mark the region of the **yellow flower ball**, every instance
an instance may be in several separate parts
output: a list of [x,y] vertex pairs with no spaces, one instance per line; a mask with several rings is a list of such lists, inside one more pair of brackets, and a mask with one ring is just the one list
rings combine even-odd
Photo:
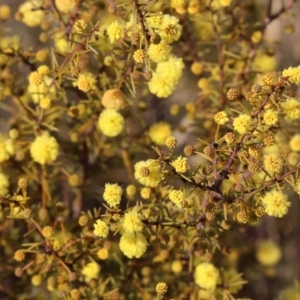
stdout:
[[272,175],[276,174],[278,175],[282,171],[284,162],[282,158],[279,154],[275,153],[271,153],[269,154],[265,154],[263,158],[264,167],[268,174],[272,176]]
[[234,130],[241,134],[245,134],[251,129],[252,121],[250,116],[248,115],[243,114],[239,116],[235,118],[234,117],[233,124]]
[[102,248],[98,250],[97,255],[100,260],[104,260],[108,259],[108,254],[109,256],[108,249],[104,248]]
[[284,77],[288,77],[288,81],[291,83],[293,83],[299,85],[300,83],[300,65],[296,67],[290,67],[282,71],[282,76]]
[[110,89],[104,92],[101,102],[104,107],[108,109],[121,110],[119,109],[125,108],[128,104],[126,99],[123,93],[118,89]]
[[92,279],[97,279],[100,271],[100,267],[97,263],[93,261],[85,265],[81,272],[82,275],[85,276],[86,281],[90,281]]
[[180,260],[177,260],[173,261],[171,265],[171,269],[173,273],[178,274],[182,272],[183,266],[182,262]]
[[161,169],[160,164],[157,160],[151,159],[144,161],[137,162],[134,167],[135,171],[134,175],[136,179],[137,180],[143,185],[147,187],[156,187],[159,183],[161,179]]
[[291,150],[297,152],[295,151],[300,151],[300,134],[297,134],[293,136],[289,143]]
[[169,198],[173,203],[177,205],[177,207],[182,208],[182,203],[184,199],[184,193],[180,190],[171,190],[169,194]]
[[115,208],[116,207],[120,204],[123,191],[121,187],[117,184],[106,183],[105,186],[103,197],[103,198],[111,208]]
[[171,127],[169,123],[164,122],[160,122],[153,125],[149,128],[149,136],[152,142],[156,143],[156,144],[161,146],[165,145],[165,142],[168,137],[172,135]]
[[121,236],[121,238],[119,244],[120,249],[123,253],[123,254],[129,258],[140,258],[146,251],[148,243],[147,242],[143,234],[139,232],[137,233],[127,233]]
[[95,85],[96,81],[95,76],[91,73],[85,72],[87,73],[80,73],[76,82],[73,83],[73,85],[78,87],[78,89],[86,93],[90,91],[95,89]]
[[122,226],[124,230],[124,232],[128,233],[141,232],[143,229],[144,225],[139,214],[136,209],[132,209],[124,214],[123,223],[122,221]]
[[219,0],[220,4],[222,7],[226,7],[230,6],[230,5],[232,1],[233,0]]
[[104,109],[100,114],[98,120],[98,125],[103,134],[110,137],[114,137],[120,134],[122,131],[124,127],[124,123],[125,123],[123,116],[117,111],[113,109]]
[[167,61],[171,56],[171,52],[172,48],[164,41],[162,41],[158,44],[150,44],[149,48],[147,54],[148,52],[149,57],[153,62],[158,63]]
[[0,172],[0,194],[1,196],[5,196],[7,194],[9,186],[9,182],[8,178],[4,173]]
[[179,156],[179,157],[171,162],[171,165],[176,169],[174,170],[178,173],[183,173],[187,171],[188,170],[188,166],[187,159],[186,157]]
[[229,120],[227,113],[225,111],[221,111],[219,112],[214,115],[214,119],[217,124],[222,125],[226,124]]
[[214,291],[216,287],[219,277],[219,271],[213,264],[206,262],[205,262],[198,264],[195,270],[195,281],[201,288]]
[[96,236],[106,238],[109,232],[109,228],[107,224],[103,221],[99,219],[94,223],[94,231],[93,231]]
[[263,119],[266,125],[273,126],[277,124],[279,119],[279,115],[278,111],[272,110],[274,109],[271,109],[267,110],[264,114]]
[[59,152],[59,145],[54,137],[50,136],[48,132],[43,132],[43,134],[39,136],[31,143],[30,148],[30,152],[33,159],[36,162],[43,165],[55,161],[58,156]]
[[170,96],[173,92],[177,83],[173,81],[154,72],[151,79],[148,83],[148,85],[150,92],[160,98],[166,98]]
[[164,16],[163,14],[162,22],[159,28],[158,32],[162,39],[166,41],[169,44],[175,41],[178,41],[181,35],[182,31],[182,27],[179,23],[179,19],[177,17],[166,14]]
[[78,0],[55,0],[55,3],[58,10],[63,13],[67,14],[72,12],[75,8],[77,4]]
[[1,163],[8,160],[15,152],[13,142],[13,140],[5,137],[5,136],[0,133],[0,163]]
[[39,286],[42,282],[42,278],[40,274],[38,274],[31,277],[31,282],[33,286]]
[[27,26],[31,27],[35,27],[41,24],[45,17],[45,10],[43,9],[38,9],[42,7],[43,7],[43,0],[29,0],[31,1],[26,1],[19,7],[18,12],[22,14],[22,22],[26,24]]
[[11,8],[7,5],[3,4],[5,5],[1,5],[0,8],[0,20],[6,20],[10,18],[11,10]]
[[277,264],[280,260],[282,256],[282,254],[281,250],[279,247],[274,241],[270,240],[266,240],[261,242],[258,246],[256,250],[256,257],[257,259],[262,265],[267,266],[273,266]]
[[125,26],[117,20],[116,20],[108,26],[106,30],[110,43],[113,44],[120,39],[124,37],[125,31]]
[[149,199],[151,194],[151,189],[148,187],[143,187],[140,192],[141,197],[144,199]]
[[297,119],[300,118],[300,101],[294,98],[290,98],[285,101],[286,102],[281,103],[281,105],[286,116],[288,120],[292,121]]
[[280,218],[287,214],[288,213],[288,209],[291,204],[288,200],[288,197],[285,195],[280,191],[275,190],[271,190],[264,195],[261,200],[265,208],[265,212],[270,216],[272,216]]

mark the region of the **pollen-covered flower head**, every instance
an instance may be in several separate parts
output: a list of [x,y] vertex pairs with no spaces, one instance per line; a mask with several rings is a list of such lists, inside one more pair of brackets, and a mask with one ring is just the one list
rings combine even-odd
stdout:
[[147,242],[143,234],[139,232],[135,233],[126,233],[122,235],[119,244],[120,249],[123,253],[123,254],[129,258],[140,258],[146,251],[148,243]]
[[35,140],[31,143],[30,150],[31,155],[34,161],[38,163],[43,165],[55,161],[58,156],[59,152],[59,145],[55,138],[51,136],[50,136],[49,132],[45,131],[39,136],[37,136]]
[[90,262],[84,266],[81,272],[81,274],[85,276],[85,280],[88,281],[90,281],[92,279],[97,279],[100,271],[100,267],[96,262],[92,261],[93,262]]
[[103,198],[111,208],[115,208],[116,207],[120,204],[123,191],[121,187],[117,184],[110,183],[106,183],[105,186],[103,197]]
[[280,218],[287,214],[288,210],[288,209],[291,204],[288,200],[288,197],[285,195],[280,191],[274,190],[272,190],[268,192],[262,197],[262,202],[265,208],[265,212],[270,216],[278,217]]
[[67,14],[68,13],[72,12],[75,8],[78,2],[78,0],[55,0],[55,2],[56,6],[59,11]]
[[43,7],[44,1],[42,0],[28,0],[21,4],[18,10],[22,15],[22,17],[21,21],[30,27],[35,27],[41,24],[45,17],[45,10],[40,8]]
[[171,46],[170,46],[164,41],[162,41],[158,44],[150,44],[149,48],[147,54],[148,52],[149,57],[153,62],[158,63],[167,61],[171,56]]
[[273,126],[277,124],[279,119],[279,115],[278,111],[276,111],[272,109],[268,109],[264,114],[263,119],[266,125]]
[[282,257],[282,253],[280,248],[274,241],[270,240],[265,240],[260,243],[259,244],[256,250],[256,257],[257,259],[262,265],[267,266],[273,266],[277,264],[281,258]]
[[134,208],[124,214],[124,217],[122,222],[122,226],[125,232],[125,233],[129,233],[140,232],[143,230],[143,223],[141,219],[140,213],[138,212],[136,208]]
[[170,191],[169,195],[169,199],[174,203],[178,206],[176,207],[182,208],[182,203],[184,199],[184,193],[180,190],[176,190],[174,189]]
[[158,32],[162,38],[163,39],[169,44],[175,41],[178,41],[181,35],[182,31],[182,27],[179,23],[179,19],[177,17],[166,14],[167,15],[163,15],[162,22],[159,28]]
[[124,119],[122,115],[117,111],[113,109],[104,109],[100,114],[98,120],[98,125],[103,134],[110,137],[114,137],[120,134],[122,131],[124,127]]
[[149,136],[152,142],[156,143],[158,145],[165,145],[165,142],[168,137],[171,136],[172,133],[170,124],[166,122],[160,122],[153,125],[149,128]]
[[141,161],[137,163],[136,163],[134,167],[135,171],[134,175],[137,180],[143,185],[149,187],[156,187],[159,183],[161,179],[161,169],[160,164],[157,160],[151,159],[149,159],[145,161]]
[[95,76],[91,73],[88,72],[84,73],[80,73],[76,82],[73,83],[73,85],[78,87],[78,89],[86,93],[90,91],[95,89],[95,85],[96,81]]
[[299,152],[300,150],[300,134],[297,134],[293,136],[289,143],[290,146],[292,151],[296,151]]
[[160,75],[161,77],[166,78],[175,83],[177,83],[180,78],[181,78],[184,67],[185,66],[182,59],[175,56],[171,56],[167,61],[158,63],[156,69],[156,73]]
[[188,166],[187,159],[186,157],[179,156],[179,157],[171,162],[171,165],[176,169],[174,170],[178,173],[183,173],[187,171],[188,170]]
[[196,266],[194,277],[195,275],[195,281],[201,288],[214,291],[216,287],[219,277],[219,270],[212,264],[207,262],[203,262]]
[[9,182],[8,178],[4,173],[0,172],[0,196],[5,196],[7,194],[9,186]]
[[296,67],[290,67],[282,71],[282,76],[284,77],[288,77],[288,81],[291,83],[293,83],[299,85],[300,83],[300,65]]
[[275,153],[272,153],[264,155],[264,159],[263,161],[265,170],[266,170],[271,176],[275,174],[275,173],[278,174],[282,171],[283,165],[284,163],[282,158],[279,154]]
[[245,114],[243,114],[239,116],[235,118],[234,117],[233,124],[234,130],[241,134],[245,134],[251,129],[252,121],[250,116]]
[[109,230],[109,228],[107,224],[103,221],[99,219],[94,223],[94,233],[96,236],[106,238],[108,234]]
[[3,135],[0,132],[0,163],[1,163],[8,160],[14,153],[15,152],[14,149],[13,140],[9,138],[7,138]]
[[125,32],[125,28],[124,24],[123,24],[117,20],[116,20],[110,24],[107,28],[106,31],[111,44],[113,44],[120,39],[124,37]]
[[286,116],[288,120],[292,121],[297,119],[300,118],[300,101],[294,98],[290,98],[285,101],[286,102],[281,103],[281,105]]
[[101,102],[104,107],[108,109],[120,110],[128,105],[127,101],[123,93],[118,89],[110,89],[104,92]]
[[150,92],[160,98],[166,98],[170,96],[174,90],[177,83],[169,79],[154,72],[151,79],[148,83],[148,85]]
[[214,119],[217,124],[222,125],[226,124],[229,120],[227,113],[225,111],[221,111],[219,112],[214,115]]

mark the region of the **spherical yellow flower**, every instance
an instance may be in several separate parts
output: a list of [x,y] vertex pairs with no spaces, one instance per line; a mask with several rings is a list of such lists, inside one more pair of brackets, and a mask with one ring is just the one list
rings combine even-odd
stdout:
[[7,194],[9,186],[9,181],[7,176],[1,172],[0,173],[0,196],[5,196]]
[[158,44],[150,44],[149,48],[147,54],[148,52],[149,57],[153,62],[158,63],[167,61],[171,56],[171,52],[172,48],[164,41],[162,41]]
[[78,87],[78,89],[86,93],[90,91],[95,89],[95,85],[96,81],[95,76],[91,73],[90,73],[86,72],[88,73],[83,73],[79,74],[77,81],[73,83],[73,85]]
[[106,238],[109,232],[109,228],[107,224],[103,221],[99,219],[94,223],[94,231],[93,231],[96,236]]
[[149,128],[149,136],[152,142],[153,142],[160,146],[165,145],[165,142],[168,137],[171,136],[172,133],[170,124],[166,122],[160,122],[153,125]]
[[101,102],[104,107],[108,109],[120,110],[128,105],[127,101],[123,93],[118,89],[110,89],[104,92]]
[[258,30],[258,31],[253,32],[251,36],[251,40],[254,44],[258,44],[262,39],[262,35],[263,36],[261,31]]
[[22,22],[26,24],[27,26],[31,27],[35,27],[41,24],[45,17],[45,10],[39,8],[43,7],[43,1],[41,0],[32,0],[24,2],[21,6],[20,6],[18,10],[22,15]]
[[245,134],[251,129],[252,121],[250,116],[245,114],[243,114],[239,116],[235,118],[234,118],[233,122],[233,126],[236,131],[241,134]]
[[279,119],[279,115],[278,111],[272,110],[274,109],[271,109],[267,110],[264,114],[263,119],[266,125],[272,126],[277,124],[277,123]]
[[167,15],[163,15],[162,22],[159,28],[159,33],[162,39],[163,39],[169,44],[175,41],[178,41],[181,35],[182,31],[182,27],[179,23],[179,19],[177,17],[166,14]]
[[272,191],[267,192],[263,198],[262,197],[262,202],[265,208],[265,212],[270,216],[278,217],[280,218],[287,214],[288,210],[288,209],[291,204],[288,200],[287,196],[285,195],[281,192],[276,190],[272,190]]
[[299,85],[300,83],[300,65],[296,67],[290,67],[282,71],[282,76],[284,77],[288,77],[288,81],[291,83],[293,83]]
[[195,270],[195,282],[202,288],[208,290],[215,290],[219,277],[219,271],[213,264],[205,262],[198,264]]
[[43,132],[43,134],[37,137],[36,138],[32,143],[30,147],[30,152],[33,159],[36,162],[43,165],[55,161],[58,156],[59,152],[59,145],[54,137],[50,136],[48,132]]
[[162,15],[154,15],[156,16],[151,16],[146,18],[146,20],[149,26],[153,28],[160,28],[162,23],[163,17]]
[[204,68],[204,67],[203,63],[199,62],[193,62],[193,64],[191,66],[191,72],[195,75],[199,75],[203,72]]
[[0,8],[0,20],[5,20],[10,18],[11,10],[11,8],[7,5],[1,5]]
[[139,214],[136,209],[132,209],[124,214],[123,222],[122,226],[125,232],[128,233],[140,232],[142,231],[144,226]]
[[117,20],[116,20],[108,26],[106,30],[107,34],[111,44],[113,44],[124,36],[125,32],[125,26]]
[[183,70],[185,66],[183,62],[183,59],[175,56],[171,56],[167,61],[158,63],[156,68],[156,72],[160,77],[168,79],[171,82],[177,83],[180,78],[181,78]]
[[151,189],[148,187],[143,187],[140,192],[141,197],[144,199],[149,199],[151,194]]
[[230,6],[230,5],[232,1],[233,0],[219,0],[221,6],[225,7]]
[[148,86],[151,93],[157,95],[157,97],[162,98],[166,98],[170,96],[173,92],[177,83],[178,82],[175,82],[154,72],[151,79],[148,83]]
[[188,170],[188,166],[187,159],[186,157],[179,156],[179,157],[171,162],[171,165],[176,169],[174,170],[178,173],[183,173],[187,171]]
[[181,272],[183,268],[183,266],[181,260],[176,260],[172,262],[171,267],[172,272],[174,272],[176,274],[182,273]]
[[120,240],[119,246],[121,251],[129,258],[139,258],[145,253],[148,244],[143,234],[139,232],[137,233],[127,233],[123,235],[122,236]]
[[98,250],[97,255],[100,260],[106,260],[108,257],[108,249],[104,248],[102,248]]
[[265,170],[267,171],[269,175],[279,174],[282,170],[284,162],[282,158],[279,154],[275,153],[270,153],[272,154],[268,154],[264,155],[263,161]]
[[180,190],[171,190],[169,194],[169,199],[174,203],[180,208],[182,208],[182,202],[184,199],[184,193]]
[[117,111],[113,109],[104,109],[100,114],[98,120],[98,125],[103,134],[110,137],[114,137],[120,134],[122,131],[124,127],[124,123],[125,123],[123,116]]
[[300,118],[300,101],[294,98],[290,98],[281,104],[281,105],[287,118],[292,121],[293,120]]
[[52,81],[51,77],[47,76],[43,76],[43,80],[41,84],[38,85],[34,84],[29,84],[28,87],[28,92],[29,92],[34,103],[39,103],[41,100],[42,99],[46,97],[50,97],[52,101],[53,99],[54,101],[56,93],[56,89],[55,85],[52,85],[49,90],[49,85],[50,85]]
[[140,49],[136,50],[133,54],[133,58],[136,63],[143,63],[147,57],[147,53],[146,51],[142,49]]
[[226,112],[225,111],[221,111],[219,112],[214,115],[214,119],[217,124],[222,125],[226,124],[229,120],[229,119]]
[[15,153],[14,149],[13,140],[8,138],[5,138],[0,132],[0,163],[1,163],[8,160],[10,157],[11,156]]
[[42,282],[42,278],[40,274],[37,274],[31,277],[31,282],[33,286],[39,286]]
[[107,202],[109,206],[113,208],[117,207],[120,203],[121,202],[121,198],[123,191],[121,187],[117,184],[106,183],[105,186],[103,197],[103,199]]
[[279,247],[274,241],[270,240],[265,240],[260,243],[257,248],[256,253],[256,257],[257,259],[262,265],[267,266],[273,266],[277,264],[281,258],[282,257],[282,253],[280,248]]
[[137,180],[143,185],[147,187],[156,187],[159,183],[161,179],[161,169],[160,164],[157,160],[151,159],[144,161],[137,162],[134,167],[135,171],[134,175]]
[[300,151],[300,134],[297,134],[293,136],[289,143],[290,146],[292,151]]
[[85,265],[81,272],[81,274],[85,276],[86,281],[90,281],[92,279],[97,279],[100,271],[100,267],[97,263],[93,261]]
[[127,186],[126,189],[126,193],[129,198],[135,197],[133,196],[135,195],[137,190],[135,186],[132,184],[131,184]]
[[72,12],[75,8],[77,4],[78,1],[76,0],[55,0],[55,3],[57,8],[60,12],[65,13],[67,14]]

